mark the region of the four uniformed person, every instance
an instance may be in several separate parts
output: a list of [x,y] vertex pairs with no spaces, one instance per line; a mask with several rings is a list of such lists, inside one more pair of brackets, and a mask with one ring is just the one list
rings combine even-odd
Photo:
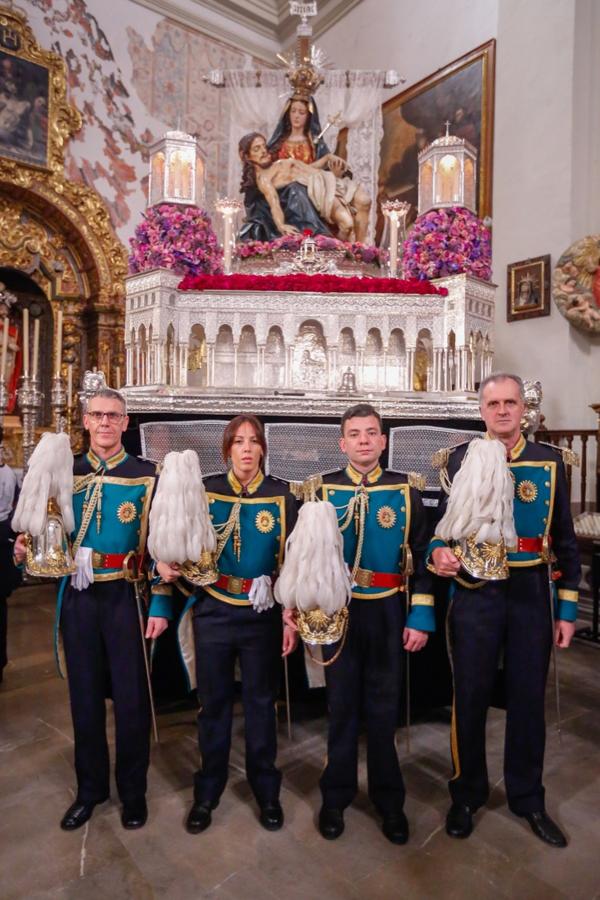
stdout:
[[[286,625],[282,634],[281,609],[273,600],[271,583],[282,563],[286,538],[296,522],[296,504],[287,484],[264,474],[261,467],[267,451],[263,424],[253,415],[239,415],[228,424],[223,435],[223,458],[232,465],[227,472],[204,480],[213,524],[217,534],[218,580],[193,594],[187,607],[192,610],[197,688],[199,701],[198,738],[202,762],[194,782],[194,802],[187,819],[187,831],[198,834],[211,824],[211,812],[218,804],[227,781],[233,713],[236,658],[240,664],[245,724],[246,774],[260,809],[260,823],[268,830],[277,830],[283,825],[283,811],[279,801],[281,774],[275,765],[277,752],[275,707],[280,673],[280,656],[290,654],[298,641],[294,630]],[[176,567],[159,562],[156,569],[166,582],[180,577]]]
[[[514,484],[514,523],[518,539],[517,546],[508,552],[509,577],[492,582],[467,575],[447,542],[434,535],[428,553],[438,574],[453,579],[449,617],[449,640],[454,682],[454,697],[451,746],[454,771],[449,786],[452,802],[445,826],[449,835],[464,839],[471,833],[473,813],[487,801],[489,791],[485,753],[485,724],[499,658],[503,652],[507,706],[504,776],[509,809],[527,820],[535,834],[550,845],[562,847],[567,843],[564,835],[546,813],[542,778],[545,738],[544,705],[546,679],[553,640],[558,648],[568,647],[574,633],[580,574],[578,551],[572,523],[565,472],[560,453],[546,445],[527,442],[519,429],[524,410],[523,382],[517,375],[497,374],[483,380],[480,390],[480,411],[487,428],[487,437],[502,442]],[[463,444],[449,453],[446,478],[451,483],[460,469],[468,446]],[[480,474],[480,492],[488,491],[485,472]],[[439,513],[443,513],[447,500],[444,494]],[[547,563],[554,561],[551,574]]]
[[[480,392],[481,413],[490,438],[502,442],[515,487],[514,518],[519,543],[508,552],[509,578],[491,583],[468,574],[447,542],[434,535],[426,553],[438,575],[453,578],[449,631],[455,695],[453,703],[451,805],[445,829],[453,837],[468,837],[474,812],[485,803],[489,792],[485,755],[485,724],[499,655],[503,650],[507,695],[505,782],[510,810],[526,819],[537,836],[553,846],[565,846],[566,838],[545,811],[542,775],[545,736],[544,693],[551,646],[568,647],[574,633],[580,569],[562,460],[557,450],[525,441],[519,428],[524,408],[522,381],[516,376],[500,374],[484,380]],[[347,468],[324,477],[320,496],[335,506],[354,585],[345,645],[325,647],[326,672],[329,718],[327,763],[320,782],[323,803],[318,820],[322,836],[335,840],[344,830],[343,811],[356,795],[360,712],[366,717],[368,793],[383,819],[383,834],[396,844],[407,842],[409,829],[403,810],[405,792],[394,741],[400,705],[402,651],[420,651],[435,626],[429,576],[424,563],[428,529],[420,496],[405,476],[382,470],[378,462],[386,443],[377,411],[362,403],[343,414],[340,447],[348,458]],[[76,460],[73,503],[75,514],[74,548],[89,548],[94,581],[82,590],[63,579],[56,612],[65,648],[74,729],[77,796],[60,823],[64,830],[80,828],[109,793],[109,760],[105,729],[106,689],[113,698],[116,727],[116,774],[124,828],[140,828],[148,818],[145,798],[149,751],[150,707],[143,646],[134,588],[125,577],[128,565],[141,570],[155,475],[155,466],[126,454],[120,440],[128,421],[123,396],[105,388],[91,398],[83,423],[90,433],[90,451]],[[297,643],[292,612],[284,612],[283,642],[279,608],[273,604],[270,583],[282,563],[285,541],[296,519],[295,502],[286,484],[262,474],[266,445],[262,423],[252,415],[233,418],[224,432],[223,453],[232,468],[205,481],[218,546],[219,580],[191,595],[199,702],[198,735],[203,765],[195,776],[194,801],[186,822],[192,834],[206,830],[226,784],[231,739],[235,660],[240,659],[246,726],[246,770],[265,829],[276,830],[284,823],[279,798],[281,775],[277,769],[275,705],[280,647],[287,656]],[[154,639],[168,626],[170,582],[179,577],[177,569],[159,562],[160,583],[154,585],[145,636]],[[452,483],[468,449],[465,444],[447,453],[447,483]],[[24,559],[23,536],[15,543],[15,558]]]
[[[343,810],[351,803],[357,791],[358,742],[361,711],[366,719],[368,787],[370,797],[383,819],[383,832],[390,841],[403,845],[408,839],[408,822],[403,811],[405,792],[394,740],[400,711],[402,648],[410,653],[422,649],[435,625],[430,580],[423,561],[428,536],[425,514],[418,491],[401,474],[382,470],[378,462],[386,444],[379,415],[370,404],[360,404],[347,410],[342,418],[340,446],[348,458],[347,468],[324,477],[320,495],[335,506],[344,541],[344,557],[351,570],[354,583],[349,611],[348,635],[338,657],[326,670],[329,721],[327,763],[320,782],[323,803],[319,818],[319,830],[326,839],[337,839],[344,830]],[[324,659],[330,659],[339,652],[339,645],[324,647]],[[293,612],[285,611],[284,620],[293,621]],[[413,592],[407,595],[409,578]]]
[[[137,599],[134,587],[125,577],[142,569],[150,504],[156,477],[155,465],[126,454],[120,439],[128,424],[124,397],[108,387],[97,392],[89,401],[83,424],[90,434],[90,451],[75,459],[73,497],[75,528],[72,536],[74,548],[88,549],[94,579],[85,587],[77,590],[67,577],[60,584],[57,608],[57,624],[63,637],[74,731],[77,796],[61,820],[63,830],[76,830],[89,819],[95,806],[109,797],[109,756],[105,723],[106,718],[105,697],[112,696],[115,719],[117,788],[122,804],[122,825],[129,829],[141,828],[147,820],[146,792],[150,737],[150,699]],[[165,596],[172,589],[164,585],[153,589],[144,637],[157,638],[167,627]],[[15,557],[21,562],[25,555],[23,535],[15,543]]]

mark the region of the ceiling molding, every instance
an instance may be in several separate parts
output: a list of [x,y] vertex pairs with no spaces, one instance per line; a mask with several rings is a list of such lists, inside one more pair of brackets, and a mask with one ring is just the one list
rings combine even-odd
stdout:
[[[131,0],[135,3],[155,13],[231,45],[273,65],[275,54],[292,42],[299,17],[289,15],[289,0]],[[315,39],[330,28],[363,0],[320,0],[318,15],[312,20]]]

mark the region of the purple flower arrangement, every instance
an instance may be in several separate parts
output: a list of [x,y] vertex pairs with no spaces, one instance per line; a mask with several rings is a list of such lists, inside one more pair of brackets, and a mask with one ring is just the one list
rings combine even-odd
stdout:
[[[314,239],[318,249],[324,251],[343,251],[347,258],[364,263],[384,267],[389,257],[388,251],[358,242],[347,242],[323,235],[316,235]],[[284,250],[297,251],[307,235],[299,234],[284,235],[270,242],[252,241],[240,242],[236,249],[236,254],[241,260],[256,257],[269,257],[273,251]]]
[[432,210],[418,217],[403,244],[402,277],[406,279],[429,279],[462,273],[470,274],[486,281],[491,280],[491,245],[490,232],[474,213],[463,207],[452,207]]
[[223,253],[211,224],[211,220],[206,211],[194,206],[181,206],[173,204],[161,204],[147,209],[143,217],[143,222],[136,228],[134,237],[130,239],[131,251],[129,258],[129,271],[133,274],[161,267],[182,275],[221,274]]

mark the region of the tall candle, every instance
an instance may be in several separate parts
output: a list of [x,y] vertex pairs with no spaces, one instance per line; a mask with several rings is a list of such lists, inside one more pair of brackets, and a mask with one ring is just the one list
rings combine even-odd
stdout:
[[394,278],[397,277],[398,253],[398,217],[392,213],[390,217],[390,276]]
[[115,381],[116,389],[119,390],[121,386],[120,370],[120,366],[116,366],[115,373]]
[[67,367],[67,404],[68,408],[71,408],[73,404],[73,366],[70,362]]
[[32,371],[32,378],[34,382],[37,378],[38,374],[39,346],[40,332],[40,321],[38,317],[34,321],[34,335],[33,348]]
[[55,377],[59,377],[61,372],[62,350],[62,340],[63,318],[63,311],[60,307],[57,314],[56,340],[55,349]]
[[230,213],[226,212],[224,216],[224,268],[225,274],[231,274],[232,250],[232,217]]
[[0,380],[5,381],[6,376],[8,345],[9,329],[9,319],[7,315],[2,319],[3,323],[2,346],[0,364]]
[[29,309],[24,307],[23,312],[23,377],[28,378],[29,376]]

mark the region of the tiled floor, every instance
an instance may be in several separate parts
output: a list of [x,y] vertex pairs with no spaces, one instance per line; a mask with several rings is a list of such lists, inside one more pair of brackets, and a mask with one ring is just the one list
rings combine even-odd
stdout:
[[[61,832],[57,822],[73,798],[72,737],[66,684],[56,677],[51,649],[53,610],[52,588],[22,588],[9,600],[10,662],[0,689],[0,898],[76,897],[81,898],[193,898],[211,896],[230,898],[374,898],[538,898],[600,898],[600,649],[580,644],[562,655],[563,744],[549,727],[545,780],[549,808],[571,838],[567,850],[551,850],[533,837],[526,824],[509,813],[505,805],[501,769],[503,715],[495,710],[490,715],[488,739],[490,778],[495,786],[488,807],[477,815],[475,831],[468,841],[449,840],[442,828],[447,807],[448,725],[434,721],[413,726],[411,755],[406,755],[399,735],[408,796],[406,808],[412,829],[409,845],[399,848],[386,841],[363,791],[347,814],[345,834],[336,842],[325,842],[314,828],[319,799],[317,783],[324,759],[324,719],[313,719],[295,727],[291,744],[281,727],[279,761],[284,774],[282,798],[286,817],[284,830],[274,834],[261,829],[243,771],[242,719],[237,716],[229,784],[209,830],[199,836],[188,836],[183,827],[191,796],[191,778],[197,763],[193,712],[160,716],[161,745],[153,747],[149,794],[150,822],[139,832],[122,830],[117,802],[112,800],[97,809],[89,825],[72,834]],[[553,723],[552,691],[548,690],[548,719]]]

